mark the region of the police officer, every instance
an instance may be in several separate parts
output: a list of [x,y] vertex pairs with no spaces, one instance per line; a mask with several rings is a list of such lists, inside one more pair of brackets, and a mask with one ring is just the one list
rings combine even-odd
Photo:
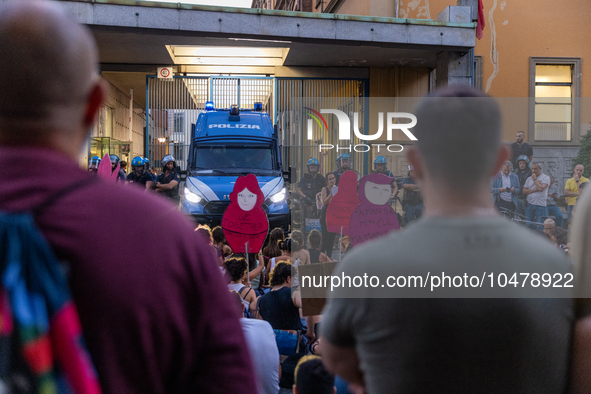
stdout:
[[[377,156],[374,160],[374,168],[373,173],[378,173],[383,174],[389,177],[396,178],[394,176],[387,168],[387,162],[385,156]],[[398,193],[398,187],[395,179],[391,182],[392,188],[392,198]]]
[[338,186],[340,178],[341,175],[346,171],[350,169],[350,164],[351,159],[349,154],[345,153],[339,155],[336,160],[337,164],[337,170],[333,172],[336,178],[336,185]]
[[144,165],[145,169],[145,172],[150,174],[153,179],[154,183],[156,180],[156,176],[151,168],[151,164],[149,159],[147,158],[143,158]]
[[146,190],[150,190],[154,188],[154,180],[149,172],[145,171],[145,161],[142,157],[136,156],[131,160],[132,171],[127,177],[127,181],[130,183],[134,183],[144,187]]
[[165,155],[162,160],[162,172],[157,178],[155,188],[156,192],[159,192],[174,200],[179,201],[179,192],[180,176],[176,169],[176,165],[174,157],[171,155]]
[[90,159],[88,171],[93,173],[96,175],[98,171],[98,167],[101,161],[101,160],[98,156],[94,156]]
[[[120,160],[118,156],[113,154],[114,155],[110,155],[110,159],[112,166],[112,171],[114,171],[119,163],[120,163]],[[117,181],[121,182],[125,182],[125,181],[127,177],[124,171],[120,168],[117,177]]]
[[309,214],[316,212],[316,203],[315,205],[316,196],[326,184],[325,177],[319,174],[320,164],[318,160],[314,158],[310,158],[307,163],[308,172],[301,178],[297,186],[297,194],[305,200],[306,210]]
[[406,223],[409,223],[414,220],[419,219],[422,215],[424,207],[419,185],[416,182],[413,165],[408,165],[408,177],[402,180],[404,190],[403,201],[402,200]]
[[373,173],[380,173],[390,177],[394,177],[394,176],[387,168],[387,162],[385,157],[383,156],[377,156],[374,160],[374,168]]

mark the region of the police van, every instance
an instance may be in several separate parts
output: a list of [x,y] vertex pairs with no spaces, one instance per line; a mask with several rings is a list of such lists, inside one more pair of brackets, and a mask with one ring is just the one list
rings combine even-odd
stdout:
[[287,199],[287,193],[289,178],[289,171],[283,172],[281,153],[277,133],[268,114],[262,111],[262,103],[255,103],[254,110],[240,110],[236,104],[229,109],[213,109],[213,103],[208,102],[204,113],[200,114],[192,132],[187,171],[187,176],[181,198],[181,206],[184,213],[192,216],[197,222],[214,227],[221,224],[221,219],[230,202],[230,195],[239,176],[250,174],[255,174],[265,198],[263,208],[267,214],[270,229],[280,226],[285,232],[289,231],[290,215]]

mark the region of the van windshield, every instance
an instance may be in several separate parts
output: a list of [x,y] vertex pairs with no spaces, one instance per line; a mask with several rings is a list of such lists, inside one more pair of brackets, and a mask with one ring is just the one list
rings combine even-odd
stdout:
[[276,148],[271,145],[259,145],[245,146],[244,144],[236,145],[206,145],[200,144],[194,148],[192,161],[193,165],[191,169],[199,171],[208,170],[220,170],[227,173],[238,172],[252,172],[252,170],[258,170],[279,171]]

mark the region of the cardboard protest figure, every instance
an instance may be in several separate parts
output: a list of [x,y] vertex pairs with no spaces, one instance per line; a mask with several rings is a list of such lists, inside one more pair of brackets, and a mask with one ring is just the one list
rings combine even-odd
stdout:
[[361,201],[352,214],[350,222],[349,231],[353,245],[356,245],[383,236],[389,232],[400,228],[396,214],[392,208],[388,203],[392,193],[391,184],[395,179],[382,174],[374,173],[363,177],[360,182],[358,194]]
[[119,162],[117,165],[114,171],[113,171],[111,162],[110,157],[107,153],[99,164],[97,172],[97,175],[112,182],[116,182],[120,167]]
[[224,214],[222,221],[222,227],[228,243],[235,253],[247,253],[247,247],[249,252],[258,253],[264,243],[268,229],[268,219],[262,207],[264,200],[264,195],[259,187],[256,175],[250,174],[248,175],[239,177],[236,181],[233,191],[230,195],[230,204]]
[[339,182],[338,191],[331,200],[328,206],[326,214],[327,230],[334,233],[340,234],[342,226],[343,235],[349,235],[349,224],[351,215],[360,201],[357,192],[357,174],[353,171],[348,170],[341,175]]

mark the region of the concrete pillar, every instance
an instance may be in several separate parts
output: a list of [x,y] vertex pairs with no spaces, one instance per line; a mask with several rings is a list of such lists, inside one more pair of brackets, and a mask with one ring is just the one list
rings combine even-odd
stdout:
[[453,52],[445,51],[438,54],[437,58],[436,75],[436,87],[441,87],[449,85],[461,85],[472,86],[472,74],[473,68],[471,62],[470,52]]
[[471,8],[470,13],[470,21],[476,21],[478,17],[478,0],[458,0],[457,2],[457,6],[467,6]]
[[471,8],[466,6],[447,6],[443,11],[438,14],[437,19],[438,22],[468,23],[472,22],[471,19]]

